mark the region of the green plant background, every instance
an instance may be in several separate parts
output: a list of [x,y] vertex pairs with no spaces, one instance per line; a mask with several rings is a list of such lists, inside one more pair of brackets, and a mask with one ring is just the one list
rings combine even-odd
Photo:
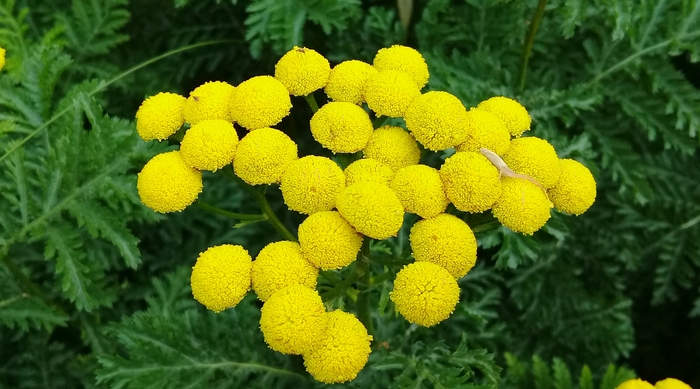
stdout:
[[[283,356],[266,348],[257,326],[260,304],[250,295],[240,305],[219,315],[207,311],[190,297],[189,271],[198,253],[217,243],[243,244],[254,255],[268,242],[281,239],[269,225],[257,222],[238,229],[231,220],[192,207],[179,214],[159,216],[142,206],[135,191],[135,175],[151,156],[175,146],[142,142],[135,133],[133,119],[141,100],[162,90],[185,94],[207,80],[223,80],[235,85],[251,76],[273,73],[277,58],[295,44],[315,48],[334,63],[353,58],[370,62],[378,49],[398,42],[421,50],[432,72],[428,88],[451,91],[469,107],[495,94],[516,97],[533,116],[533,134],[548,139],[563,157],[579,159],[593,171],[598,183],[598,201],[584,216],[570,217],[555,213],[545,228],[529,238],[501,228],[476,234],[480,245],[478,265],[461,281],[462,298],[452,318],[430,329],[413,326],[396,316],[387,296],[392,284],[377,277],[371,296],[377,344],[367,366],[347,388],[611,388],[635,375],[653,382],[672,375],[700,388],[700,160],[697,155],[700,126],[700,2],[695,0],[418,0],[414,1],[346,0],[0,0],[0,46],[7,49],[7,64],[0,78],[0,388],[283,388],[320,387],[304,371],[300,357]],[[234,212],[256,213],[254,199],[234,183],[206,173],[203,200]],[[294,98],[292,114],[279,126],[300,144],[300,154],[328,154],[311,140],[307,125],[312,112],[301,98]],[[391,264],[374,269],[393,278],[406,243],[405,234],[372,248]],[[522,57],[538,5],[545,5],[526,69]],[[280,215],[284,209],[278,189],[270,188],[269,199]],[[285,211],[282,222],[294,229],[302,217]],[[353,311],[353,302],[339,296],[335,303]]]

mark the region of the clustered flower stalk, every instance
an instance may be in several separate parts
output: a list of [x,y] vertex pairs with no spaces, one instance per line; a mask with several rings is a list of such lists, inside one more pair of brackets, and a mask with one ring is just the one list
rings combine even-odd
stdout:
[[[373,338],[371,282],[382,282],[395,275],[390,270],[372,280],[371,263],[384,264],[371,255],[371,242],[397,237],[407,212],[421,217],[409,230],[410,256],[396,260],[404,266],[395,276],[390,298],[396,311],[410,322],[428,328],[450,317],[461,295],[458,280],[467,274],[478,259],[475,232],[495,225],[470,226],[447,208],[451,203],[459,212],[478,213],[490,211],[499,224],[522,234],[532,234],[547,224],[553,208],[578,216],[592,205],[596,196],[596,183],[588,168],[575,160],[561,159],[546,140],[522,134],[530,130],[531,118],[524,106],[509,97],[494,96],[467,110],[460,99],[446,91],[423,91],[431,75],[423,56],[412,48],[397,45],[379,50],[371,64],[351,59],[332,67],[324,57],[312,49],[294,47],[277,62],[274,76],[257,76],[233,86],[223,81],[206,82],[185,97],[165,91],[145,100],[137,112],[136,129],[144,140],[178,139],[179,149],[154,156],[139,173],[137,185],[142,203],[159,213],[179,212],[196,202],[201,209],[247,222],[268,221],[285,240],[269,243],[253,259],[243,246],[232,243],[208,248],[197,257],[190,277],[193,297],[215,313],[236,306],[251,288],[262,302],[260,328],[269,347],[281,353],[302,355],[307,370],[318,382],[337,383],[354,379],[367,363]],[[246,189],[260,207],[260,214],[239,214],[196,200],[203,189],[202,171],[221,171]],[[308,126],[314,139],[336,158],[317,155],[300,156],[296,142],[275,127],[292,109],[291,96],[304,96],[313,113]],[[288,210],[307,215],[295,237],[275,214],[265,196],[268,185],[278,185]],[[333,306],[339,297],[347,296],[353,301],[356,315]],[[437,152],[448,157],[435,167],[421,162],[427,154]],[[321,295],[316,286],[321,275],[335,285]],[[329,101],[319,107],[313,93],[323,89]],[[354,264],[354,269],[341,279],[336,271]],[[391,117],[395,125],[383,125]]]

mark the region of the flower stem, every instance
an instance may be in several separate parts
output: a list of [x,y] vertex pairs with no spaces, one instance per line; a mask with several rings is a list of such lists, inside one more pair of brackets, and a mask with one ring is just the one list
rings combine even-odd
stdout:
[[545,10],[547,0],[539,0],[534,16],[527,34],[525,44],[523,50],[519,75],[519,91],[522,92],[525,87],[527,64],[528,66],[529,59],[533,46],[535,37]]
[[476,226],[472,229],[473,233],[485,232],[486,231],[491,230],[500,226],[500,222],[496,220],[493,220]]
[[358,275],[361,273],[358,284],[359,294],[357,298],[357,302],[358,318],[363,324],[367,330],[369,335],[373,335],[374,331],[371,316],[369,287],[371,283],[370,278],[370,268],[369,268],[371,260],[370,244],[371,238],[365,238],[360,252],[357,259],[356,271]]
[[311,93],[307,95],[306,94],[305,98],[309,105],[313,113],[316,113],[319,109],[319,107],[313,94],[314,93]]
[[244,214],[232,212],[225,210],[205,202],[197,200],[195,204],[198,207],[211,213],[227,217],[233,219],[249,221],[261,221],[267,219],[266,215],[262,214]]

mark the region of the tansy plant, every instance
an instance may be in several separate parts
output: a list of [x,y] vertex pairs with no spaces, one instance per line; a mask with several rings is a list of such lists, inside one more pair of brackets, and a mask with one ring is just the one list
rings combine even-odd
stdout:
[[[397,312],[410,322],[427,328],[446,320],[454,310],[461,292],[456,280],[466,276],[477,260],[477,241],[473,232],[495,226],[496,222],[469,226],[460,215],[490,211],[499,224],[529,236],[545,226],[553,209],[579,216],[595,202],[597,184],[587,167],[572,159],[560,159],[548,141],[529,135],[532,121],[525,107],[509,97],[495,96],[468,110],[458,98],[446,91],[422,91],[429,79],[428,67],[419,51],[398,45],[378,50],[372,65],[352,59],[331,68],[328,60],[312,49],[295,47],[278,60],[274,76],[257,76],[233,86],[223,81],[208,82],[192,91],[188,97],[162,92],[145,100],[136,114],[136,129],[144,140],[178,139],[180,148],[151,158],[138,175],[138,191],[143,204],[160,213],[178,212],[195,203],[207,210],[246,222],[267,221],[286,239],[265,246],[254,260],[245,248],[232,242],[202,251],[192,269],[191,286],[194,298],[215,313],[236,306],[251,288],[263,303],[259,326],[269,347],[281,353],[302,355],[307,370],[318,382],[335,383],[353,380],[368,361],[373,332],[368,295],[379,279],[372,279],[373,242],[394,238],[403,227],[409,230],[410,251],[402,269],[396,274],[390,298]],[[221,172],[251,193],[260,207],[261,215],[239,214],[196,201],[203,188],[202,171]],[[297,144],[286,134],[274,128],[291,112],[291,96],[305,96],[313,112],[309,127],[314,139],[335,156],[299,155]],[[273,212],[265,196],[266,185],[278,185],[289,211],[309,215],[298,227],[298,239]],[[346,294],[355,302],[357,315],[343,310],[333,297]],[[312,93],[323,88],[330,101],[319,107]],[[355,263],[355,271],[340,280],[335,271]],[[336,280],[334,286],[319,294],[318,281]],[[407,212],[421,217],[412,226],[404,220]],[[439,167],[420,162],[439,160]],[[392,125],[383,125],[390,117]]]

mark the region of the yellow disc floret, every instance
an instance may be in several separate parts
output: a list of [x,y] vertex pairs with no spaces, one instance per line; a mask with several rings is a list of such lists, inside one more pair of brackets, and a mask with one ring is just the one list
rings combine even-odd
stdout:
[[181,211],[196,200],[203,187],[201,172],[187,165],[178,150],[156,155],[146,164],[138,175],[137,188],[139,195],[143,204],[157,212],[165,213]]
[[384,48],[380,49],[373,60],[373,64],[376,69],[380,71],[391,70],[396,70],[406,72],[414,81],[420,90],[422,89],[428,81],[429,77],[428,67],[422,55],[416,50],[409,47],[398,45],[394,45],[389,48]]
[[362,236],[336,211],[324,211],[313,214],[300,224],[298,233],[302,256],[315,266],[324,270],[338,269],[347,266],[355,260],[362,244]]
[[655,384],[655,389],[692,389],[692,387],[684,382],[677,379],[671,378],[666,378],[666,379],[659,381]]
[[249,130],[253,130],[272,126],[278,123],[289,114],[292,105],[290,99],[288,90],[281,82],[270,76],[257,76],[243,82],[234,90],[230,107],[232,118],[239,124]]
[[653,385],[646,381],[638,378],[636,379],[631,379],[624,382],[616,387],[616,389],[653,389],[654,387]]
[[238,143],[238,136],[232,124],[224,120],[215,119],[217,120],[207,120],[201,121],[191,127],[186,133],[181,143],[180,150],[182,156],[186,163],[190,166],[200,170],[215,171],[233,162],[234,157]]
[[395,171],[403,167],[418,164],[421,156],[421,153],[417,143],[413,136],[401,127],[391,126],[384,126],[374,131],[366,147],[363,152],[365,158],[374,159],[388,165],[391,169]]
[[521,104],[514,100],[503,96],[497,96],[484,101],[479,104],[478,108],[483,109],[492,113],[501,119],[505,124],[510,134],[517,137],[521,135],[524,132],[530,130],[531,118],[526,109]]
[[315,289],[319,270],[302,257],[299,243],[287,241],[280,241],[268,244],[260,252],[253,263],[251,276],[253,289],[261,301],[265,301],[276,292],[290,285],[298,284]]
[[278,130],[270,128],[263,128],[248,133],[239,143],[233,163],[235,174],[250,185],[255,185],[279,183],[283,174],[292,162],[298,158],[298,149],[296,143],[284,133]]
[[449,271],[451,275],[458,279],[465,276],[475,263],[477,251],[477,242],[471,229],[464,221],[450,214],[440,214],[433,218],[419,221],[411,228],[409,239],[414,258],[419,262],[429,262],[439,265]]
[[242,246],[226,244],[212,247],[199,255],[191,273],[191,286],[193,295],[196,300],[212,311],[217,312],[233,307],[239,303],[250,288],[251,282],[251,257]]
[[501,194],[501,183],[499,171],[486,157],[479,153],[473,152],[458,152],[445,160],[440,170],[440,174],[447,198],[452,202],[457,209],[466,212],[476,213],[488,210],[494,204]]
[[450,93],[439,91],[432,91],[415,98],[405,113],[406,126],[412,133],[417,141],[430,150],[436,151],[454,147],[467,139],[467,112],[459,99]]
[[360,233],[375,239],[381,240],[396,236],[402,225],[404,213],[401,203],[394,192],[387,186],[370,182],[358,182],[341,191],[337,198],[337,208],[342,217],[346,220]]
[[313,137],[317,141],[324,147],[335,153],[354,153],[363,149],[367,144],[371,136],[374,129],[370,118],[366,111],[357,105],[346,102],[330,102],[321,107],[312,117],[310,123],[310,127]]
[[363,88],[363,96],[370,109],[379,116],[381,115],[391,117],[403,117],[405,112],[411,104],[420,94],[419,89],[409,75],[403,72],[394,70],[386,70],[370,76],[367,80]]
[[2,70],[5,64],[6,60],[6,51],[4,48],[0,47],[0,70]]
[[373,338],[368,333],[363,324],[352,314],[338,310],[326,314],[329,320],[326,335],[319,346],[304,354],[304,364],[308,372],[318,381],[328,384],[339,383],[353,380],[366,364],[371,351],[370,344]]
[[440,266],[430,262],[416,262],[403,267],[396,276],[393,290],[389,295],[400,314],[408,321],[426,327],[430,327],[448,318],[454,310],[456,305],[459,300],[460,290],[456,280],[449,272]]
[[326,86],[331,71],[329,61],[316,51],[312,49],[294,46],[295,47],[284,55],[277,63],[275,67],[275,78],[281,82],[288,89],[289,93],[295,96],[304,96],[313,92]]
[[543,190],[535,184],[526,179],[518,178],[504,177],[502,180],[502,191],[498,200],[493,206],[492,211],[493,215],[499,222],[513,231],[522,233],[527,235],[531,235],[538,230],[543,227],[550,217],[550,211],[552,204]]
[[344,173],[337,164],[328,158],[316,156],[307,156],[292,162],[282,176],[281,185],[281,190],[285,204],[292,210],[306,214],[330,210],[336,206],[336,196],[345,186],[346,179]]
[[555,150],[547,141],[536,137],[527,137],[512,140],[508,152],[503,155],[503,161],[515,172],[529,176],[536,181],[546,189],[553,187],[559,179],[561,172],[560,162]]
[[485,148],[490,150],[500,156],[507,152],[510,146],[510,135],[504,123],[497,117],[488,111],[473,108],[467,112],[467,126],[466,124],[467,134],[466,141],[456,147],[458,151],[466,151],[479,152],[480,148]]
[[426,165],[417,164],[399,169],[395,174],[391,182],[390,187],[396,194],[406,212],[414,213],[424,218],[431,218],[445,211],[449,203],[444,191],[442,182],[438,170]]
[[346,185],[349,186],[357,182],[366,181],[377,183],[389,186],[391,180],[394,175],[394,171],[389,167],[383,163],[373,159],[361,159],[352,163],[345,169],[346,181]]
[[368,77],[377,73],[377,70],[372,66],[364,62],[356,60],[350,60],[342,62],[334,67],[331,71],[325,88],[325,92],[330,99],[334,101],[345,102],[356,104],[361,104],[364,100],[362,93],[362,89]]
[[295,284],[284,288],[273,294],[264,304],[261,310],[260,328],[266,342],[271,349],[286,354],[303,354],[313,350],[320,346],[327,329],[328,320],[322,300],[317,291],[306,286]]
[[183,109],[186,99],[182,96],[173,93],[161,92],[154,96],[147,98],[140,106],[136,114],[136,129],[141,138],[147,141],[156,139],[161,140],[166,139],[175,133],[184,123]]
[[555,207],[561,211],[575,215],[579,215],[585,212],[595,202],[596,196],[596,183],[594,178],[589,169],[577,161],[569,159],[560,159],[561,169],[561,175],[559,180],[556,185],[548,190],[548,194]]
[[213,82],[207,82],[193,90],[190,94],[184,106],[184,117],[185,121],[193,125],[205,120],[224,120],[229,122],[233,121],[230,110],[230,106],[235,88],[226,82],[217,81]]

